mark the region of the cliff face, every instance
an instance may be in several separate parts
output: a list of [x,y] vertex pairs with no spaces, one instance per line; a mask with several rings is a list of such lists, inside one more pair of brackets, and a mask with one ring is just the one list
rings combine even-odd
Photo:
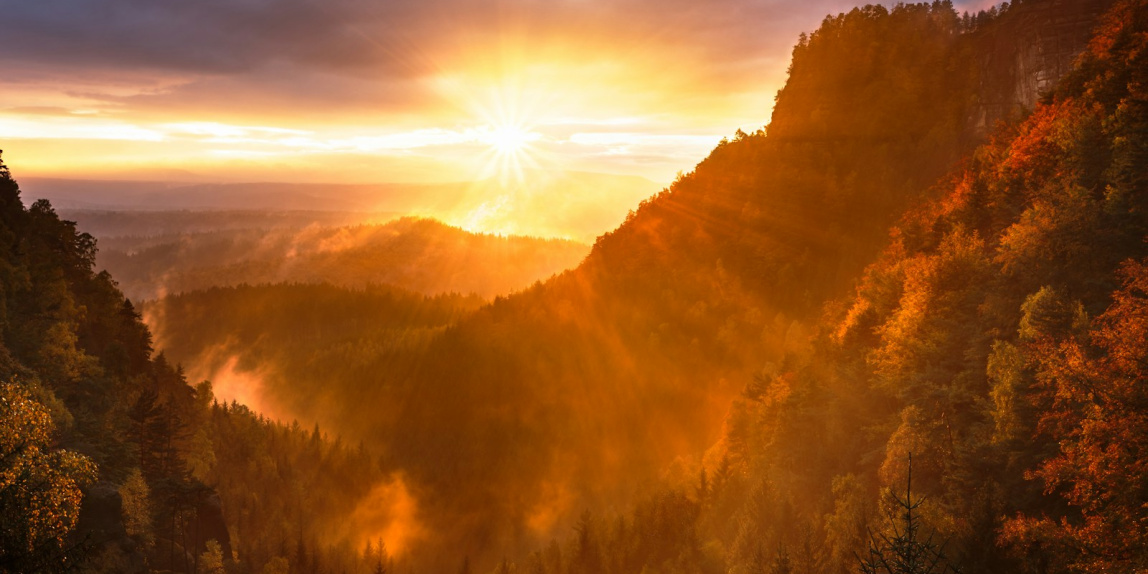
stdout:
[[999,120],[1007,118],[1023,110],[1030,110],[1042,95],[1053,88],[1062,76],[1072,69],[1073,62],[1085,47],[1101,15],[1114,4],[1115,0],[1028,0],[1015,3],[1001,15],[999,22],[983,31],[982,49],[978,64],[980,81],[979,104],[974,110],[971,122],[977,133],[984,134]]

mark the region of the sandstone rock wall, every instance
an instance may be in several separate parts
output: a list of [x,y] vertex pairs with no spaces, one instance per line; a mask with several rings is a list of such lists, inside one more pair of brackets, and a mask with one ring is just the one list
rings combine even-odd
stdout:
[[976,131],[984,133],[998,121],[1031,110],[1041,96],[1048,92],[1072,67],[1074,60],[1085,48],[1102,14],[1114,4],[1114,0],[1026,0],[1011,7],[1001,17],[999,24],[984,32],[988,49],[982,51],[979,66],[980,87],[978,104],[971,120]]

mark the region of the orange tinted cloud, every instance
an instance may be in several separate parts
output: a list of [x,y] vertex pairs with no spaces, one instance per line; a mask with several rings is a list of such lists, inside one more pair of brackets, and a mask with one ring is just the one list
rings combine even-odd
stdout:
[[486,167],[479,158],[492,147],[480,132],[503,129],[508,116],[528,127],[539,153],[537,166],[640,175],[664,182],[696,163],[716,141],[740,127],[752,130],[765,124],[797,33],[814,28],[825,14],[851,7],[850,0],[761,0],[477,1],[369,2],[358,0],[212,0],[156,3],[137,0],[40,0],[7,6],[0,22],[0,134],[14,170],[30,175],[105,176],[143,170],[188,170],[216,180],[398,181],[471,180]]

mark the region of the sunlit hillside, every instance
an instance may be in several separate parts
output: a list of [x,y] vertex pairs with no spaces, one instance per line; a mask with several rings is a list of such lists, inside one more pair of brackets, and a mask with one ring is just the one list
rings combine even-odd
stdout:
[[[135,301],[217,286],[276,283],[328,283],[339,286],[361,288],[370,285],[392,285],[430,295],[445,293],[475,294],[486,298],[513,293],[581,263],[590,246],[566,240],[470,233],[429,219],[399,218],[384,224],[326,227],[315,224],[298,227],[260,228],[253,225],[247,228],[153,235],[101,237],[97,265],[111,273],[127,297]],[[84,230],[88,213],[76,213],[79,228]],[[133,212],[136,219],[147,219],[149,215]]]

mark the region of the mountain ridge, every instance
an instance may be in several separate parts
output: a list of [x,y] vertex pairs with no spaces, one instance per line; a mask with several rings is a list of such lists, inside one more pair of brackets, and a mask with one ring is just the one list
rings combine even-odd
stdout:
[[472,233],[429,218],[400,217],[384,223],[331,227],[310,225],[300,228],[218,230],[153,237],[105,237],[96,263],[116,277],[124,293],[134,300],[154,299],[161,295],[219,286],[288,282],[323,283],[351,287],[388,284],[430,295],[455,292],[490,298],[514,292],[578,264],[590,247],[572,241]]

